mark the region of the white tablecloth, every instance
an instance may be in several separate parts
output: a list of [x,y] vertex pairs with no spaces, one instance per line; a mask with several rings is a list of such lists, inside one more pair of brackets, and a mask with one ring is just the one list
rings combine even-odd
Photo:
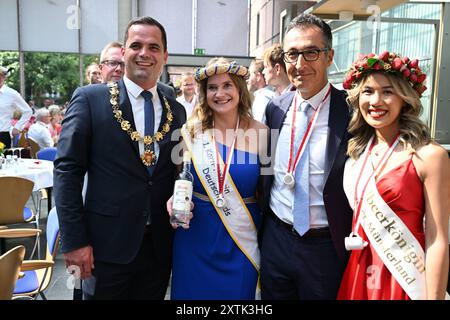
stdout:
[[45,160],[29,159],[19,159],[19,164],[7,169],[3,167],[0,171],[0,176],[15,176],[25,178],[30,180],[34,182],[33,192],[43,188],[53,187],[53,162]]

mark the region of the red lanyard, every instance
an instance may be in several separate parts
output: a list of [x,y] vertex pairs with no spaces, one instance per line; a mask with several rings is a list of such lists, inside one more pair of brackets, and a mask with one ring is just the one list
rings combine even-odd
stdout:
[[290,140],[289,157],[287,168],[287,172],[292,174],[295,170],[298,164],[300,158],[304,150],[304,146],[306,145],[309,140],[311,134],[315,125],[317,115],[319,114],[321,108],[325,101],[331,93],[331,84],[325,96],[321,102],[319,106],[314,113],[308,124],[307,129],[302,139],[297,151],[294,162],[292,161],[293,157],[295,133],[296,129],[295,124],[297,109],[297,93],[294,99],[294,107],[292,119]]
[[234,135],[233,141],[230,147],[230,150],[227,157],[226,161],[224,165],[223,171],[220,170],[220,155],[216,144],[214,132],[214,128],[213,130],[213,134],[212,136],[216,151],[216,164],[218,179],[219,196],[223,196],[225,180],[229,170],[229,168],[234,151],[234,148],[237,136],[237,131],[239,127],[239,116],[238,118],[235,130]]
[[[355,185],[354,198],[354,209],[356,209],[355,213],[354,218],[359,220],[359,215],[361,210],[362,202],[365,192],[369,182],[381,166],[385,164],[388,160],[392,154],[392,152],[395,147],[401,133],[398,133],[393,140],[389,146],[389,147],[382,157],[365,183],[360,195],[359,201],[357,194],[358,186],[360,182],[365,167],[370,154],[373,148],[375,143],[375,139],[373,138],[368,150],[366,154],[357,180]],[[357,232],[357,230],[354,231]]]

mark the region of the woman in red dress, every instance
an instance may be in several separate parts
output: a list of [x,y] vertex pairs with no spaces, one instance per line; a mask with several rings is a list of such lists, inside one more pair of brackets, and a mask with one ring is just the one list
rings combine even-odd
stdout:
[[425,77],[418,65],[418,59],[411,60],[394,53],[385,52],[377,56],[373,54],[362,56],[353,63],[343,87],[349,90],[348,102],[353,109],[353,116],[348,129],[353,136],[348,145],[349,158],[345,166],[344,179],[344,188],[349,201],[354,210],[352,232],[346,240],[346,248],[352,252],[344,275],[337,299],[403,300],[414,299],[445,299],[449,264],[448,243],[448,218],[450,179],[450,167],[447,152],[432,140],[428,128],[418,119],[422,109],[420,97],[426,88],[423,84]]

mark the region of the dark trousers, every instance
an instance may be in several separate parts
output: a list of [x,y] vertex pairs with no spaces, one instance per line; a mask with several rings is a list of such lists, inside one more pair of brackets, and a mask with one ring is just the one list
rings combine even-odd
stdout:
[[151,227],[149,227],[144,235],[140,250],[135,258],[130,264],[123,265],[94,261],[95,268],[93,272],[94,277],[82,281],[83,296],[85,300],[163,300],[166,292],[170,275],[170,267],[162,266],[157,260],[155,256],[153,246],[158,244],[153,243],[151,235]]
[[336,298],[344,268],[340,264],[334,246],[330,237],[320,237],[302,238],[278,223],[271,217],[266,216],[261,241],[261,268],[260,272],[261,290],[261,296],[263,300],[331,300]]
[[10,133],[8,132],[0,132],[0,142],[1,142],[5,144],[5,148],[10,148],[11,146],[11,140]]

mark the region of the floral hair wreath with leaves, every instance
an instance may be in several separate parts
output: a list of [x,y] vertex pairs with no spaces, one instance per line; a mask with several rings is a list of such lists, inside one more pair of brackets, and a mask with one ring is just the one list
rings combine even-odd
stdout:
[[413,59],[411,60],[407,57],[401,57],[399,54],[386,51],[378,55],[372,53],[365,55],[358,55],[358,59],[353,63],[348,72],[345,80],[343,84],[344,89],[350,89],[366,74],[371,72],[382,71],[389,73],[395,74],[406,80],[418,94],[419,98],[427,88],[424,84],[426,76],[421,70],[418,65],[419,61],[418,59]]

